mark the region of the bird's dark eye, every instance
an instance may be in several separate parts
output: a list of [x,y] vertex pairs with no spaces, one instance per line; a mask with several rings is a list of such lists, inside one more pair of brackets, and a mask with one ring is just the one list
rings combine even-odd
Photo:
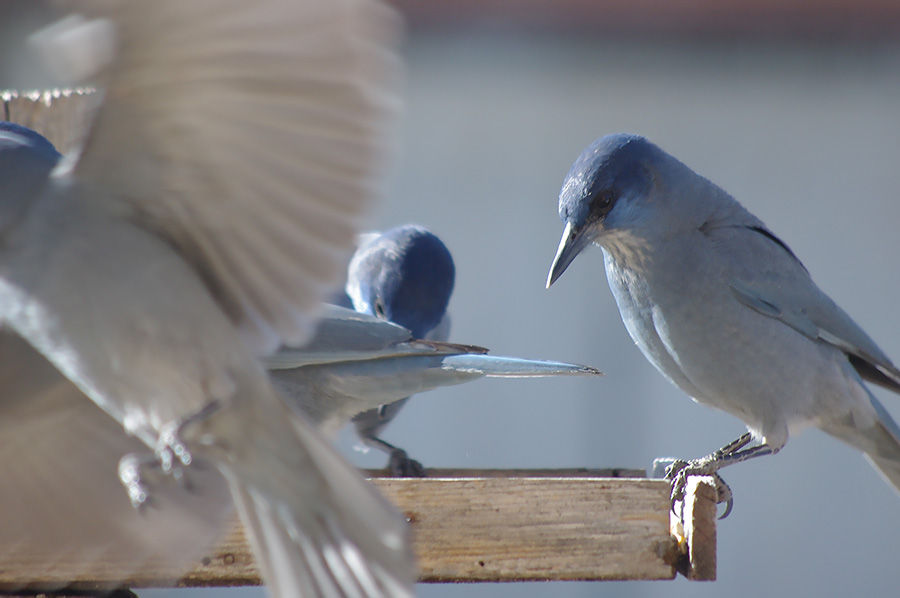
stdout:
[[607,189],[596,194],[591,201],[591,212],[599,216],[606,214],[613,202],[614,195],[611,189]]
[[375,315],[380,318],[385,318],[386,311],[383,303],[381,299],[376,299],[374,307]]

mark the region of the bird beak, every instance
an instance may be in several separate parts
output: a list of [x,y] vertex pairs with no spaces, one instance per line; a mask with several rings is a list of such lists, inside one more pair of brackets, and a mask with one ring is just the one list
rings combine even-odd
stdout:
[[584,234],[584,228],[575,227],[571,222],[567,222],[554,260],[549,273],[546,285],[547,289],[559,278],[579,253],[590,243],[591,239],[589,235]]

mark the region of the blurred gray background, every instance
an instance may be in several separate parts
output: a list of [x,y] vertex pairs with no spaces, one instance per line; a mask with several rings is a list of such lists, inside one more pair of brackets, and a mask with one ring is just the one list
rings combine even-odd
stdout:
[[[859,21],[845,10],[827,20],[774,12],[748,21],[629,18],[595,9],[541,22],[541,12],[512,23],[500,13],[415,13],[405,51],[408,67],[405,111],[385,203],[370,221],[375,229],[415,221],[443,238],[457,262],[457,284],[451,304],[454,326],[451,340],[482,345],[500,354],[592,364],[607,372],[605,379],[483,381],[421,395],[407,406],[385,435],[430,467],[646,467],[657,456],[700,457],[743,433],[739,420],[695,405],[648,364],[626,333],[606,284],[600,250],[588,249],[550,291],[543,285],[562,230],[556,207],[559,186],[573,160],[596,136],[625,131],[643,134],[733,194],[793,248],[817,281],[895,360],[900,360],[900,234],[900,41],[894,21],[872,9]],[[813,429],[793,438],[781,453],[725,470],[736,500],[733,514],[719,525],[718,581],[420,585],[421,597],[582,596],[896,596],[900,585],[900,500],[858,453]],[[262,589],[141,590],[141,598],[262,597]],[[354,452],[355,439],[346,430],[338,442],[359,466],[381,467],[384,456]],[[900,419],[900,397],[877,391],[888,408]]]

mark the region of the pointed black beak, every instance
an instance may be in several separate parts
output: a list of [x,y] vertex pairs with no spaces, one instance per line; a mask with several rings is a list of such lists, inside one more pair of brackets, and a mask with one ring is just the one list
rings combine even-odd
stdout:
[[563,273],[575,258],[590,242],[590,236],[585,234],[584,228],[575,227],[571,222],[567,222],[555,257],[548,276],[546,287],[549,288]]

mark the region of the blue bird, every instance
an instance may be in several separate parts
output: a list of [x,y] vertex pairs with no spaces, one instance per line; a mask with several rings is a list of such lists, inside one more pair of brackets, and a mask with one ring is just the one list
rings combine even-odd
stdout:
[[607,279],[628,332],[643,354],[664,376],[699,403],[725,411],[743,420],[750,432],[708,456],[688,462],[676,461],[666,473],[673,482],[673,501],[681,500],[688,475],[716,475],[720,501],[732,506],[731,493],[717,473],[720,468],[758,456],[778,453],[792,434],[806,426],[815,426],[861,451],[894,487],[900,491],[900,428],[863,382],[868,381],[900,393],[900,372],[869,336],[814,283],[809,273],[786,244],[726,192],[643,137],[621,134],[602,137],[582,152],[566,176],[559,198],[559,216],[566,226],[546,283],[552,285],[581,251],[592,243],[602,248]]
[[[454,287],[455,267],[450,252],[438,237],[420,226],[408,225],[394,228],[379,235],[370,236],[355,253],[349,265],[346,289],[356,311],[379,317],[409,329],[414,338],[441,341],[446,341],[449,335],[450,319],[446,311]],[[364,445],[386,452],[389,456],[388,467],[395,476],[425,476],[425,471],[421,463],[409,457],[406,451],[391,444],[378,436],[399,412],[409,397],[404,397],[398,401],[362,413],[353,418],[355,429]]]
[[483,348],[442,342],[447,338],[450,322],[446,310],[454,282],[454,266],[450,253],[438,237],[418,226],[402,226],[378,235],[367,235],[350,263],[346,291],[358,311],[354,312],[328,305],[312,343],[300,349],[285,349],[265,361],[274,382],[284,396],[328,433],[332,433],[352,418],[362,439],[391,454],[389,465],[395,475],[424,475],[423,467],[404,452],[376,436],[412,394],[443,386],[467,382],[482,377],[534,377],[600,374],[593,368],[563,363],[487,355]]

